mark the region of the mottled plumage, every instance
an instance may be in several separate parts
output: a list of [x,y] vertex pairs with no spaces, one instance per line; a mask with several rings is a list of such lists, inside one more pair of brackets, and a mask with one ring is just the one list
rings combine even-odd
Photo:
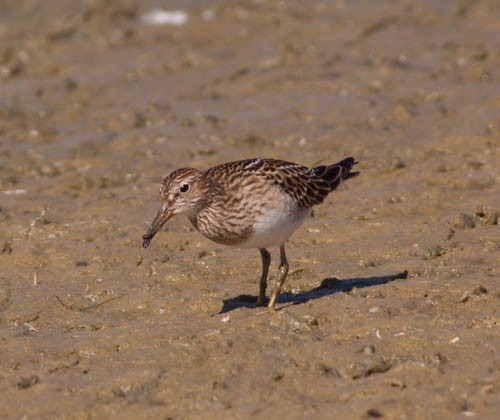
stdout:
[[258,304],[264,304],[270,256],[266,249],[270,246],[280,246],[281,262],[279,279],[269,305],[273,308],[288,270],[284,245],[287,240],[311,212],[313,206],[322,203],[328,194],[339,186],[341,182],[359,174],[350,170],[357,162],[351,157],[329,166],[320,166],[312,168],[280,160],[263,158],[249,159],[226,163],[203,171],[191,168],[183,168],[174,171],[163,180],[160,190],[162,205],[147,233],[143,238],[143,246],[147,247],[154,236],[167,220],[176,214],[185,214],[197,230],[209,239],[217,243],[242,247],[254,247],[260,249],[263,263],[263,270]]

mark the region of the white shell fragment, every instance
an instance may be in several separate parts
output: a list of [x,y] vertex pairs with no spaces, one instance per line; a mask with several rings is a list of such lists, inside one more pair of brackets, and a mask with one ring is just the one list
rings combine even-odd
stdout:
[[145,13],[141,17],[141,22],[147,25],[156,26],[162,26],[167,25],[180,26],[185,24],[188,20],[188,16],[186,12],[180,10],[168,11],[163,9],[155,8]]

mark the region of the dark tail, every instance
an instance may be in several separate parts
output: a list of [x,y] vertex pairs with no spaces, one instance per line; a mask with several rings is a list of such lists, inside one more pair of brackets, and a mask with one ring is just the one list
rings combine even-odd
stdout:
[[359,175],[360,172],[351,172],[354,165],[358,163],[353,157],[349,157],[339,162],[328,166],[324,165],[313,168],[315,174],[325,180],[329,184],[331,192],[339,186],[341,182]]

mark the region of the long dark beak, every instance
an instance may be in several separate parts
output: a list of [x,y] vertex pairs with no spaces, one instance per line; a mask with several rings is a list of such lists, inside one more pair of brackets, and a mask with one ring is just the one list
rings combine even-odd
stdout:
[[153,221],[149,229],[146,234],[142,237],[143,241],[143,247],[145,248],[149,246],[149,244],[155,235],[162,227],[174,214],[168,208],[166,209],[161,208],[158,212]]

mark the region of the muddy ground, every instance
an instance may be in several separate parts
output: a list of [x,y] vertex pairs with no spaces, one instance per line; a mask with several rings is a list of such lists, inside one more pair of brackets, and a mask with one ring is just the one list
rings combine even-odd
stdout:
[[[0,3],[0,412],[2,418],[387,418],[494,418],[500,410],[499,304],[500,198],[500,3],[494,0],[432,1],[169,1],[6,1]],[[209,243],[182,218],[173,219],[145,251],[140,241],[157,209],[159,181],[179,165],[205,168],[229,160],[258,156],[282,158],[310,165],[333,162],[350,155],[357,157],[362,174],[333,193],[287,244],[291,275],[275,314],[255,306],[261,262],[258,250],[240,250]],[[157,6],[187,12],[188,21],[179,26],[151,26],[140,17]],[[278,255],[273,249],[273,279]]]

